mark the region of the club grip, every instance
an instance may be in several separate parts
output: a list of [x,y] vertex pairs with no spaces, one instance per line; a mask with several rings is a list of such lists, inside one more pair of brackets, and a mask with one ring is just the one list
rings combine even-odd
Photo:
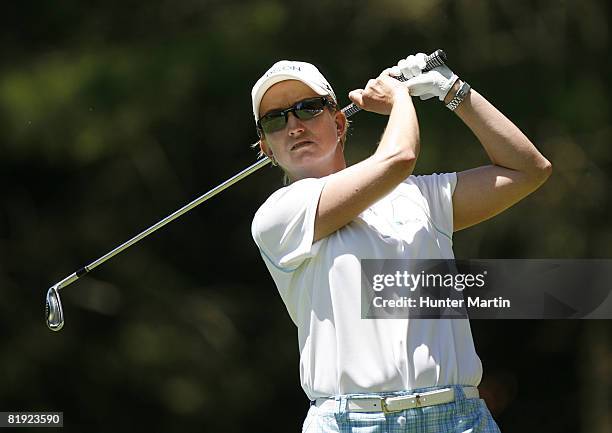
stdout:
[[438,49],[433,53],[426,57],[426,64],[425,71],[428,71],[436,67],[440,66],[445,65],[447,59],[446,54],[442,49]]
[[[447,59],[446,54],[442,49],[439,49],[434,52],[425,58],[426,65],[422,72],[430,71],[436,67],[441,66],[445,64]],[[341,110],[348,118],[363,109],[352,103],[345,107]],[[403,82],[408,80],[401,74],[397,79]]]

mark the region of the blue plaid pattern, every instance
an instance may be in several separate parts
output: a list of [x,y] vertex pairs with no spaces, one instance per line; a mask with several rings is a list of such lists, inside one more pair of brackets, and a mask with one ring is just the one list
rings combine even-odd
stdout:
[[[339,407],[334,411],[323,411],[312,404],[303,425],[302,433],[501,433],[483,399],[466,399],[460,386],[419,388],[414,390],[389,393],[363,394],[349,394],[335,397]],[[349,412],[341,408],[346,408],[347,397],[384,397],[399,396],[449,387],[453,387],[455,391],[455,402],[419,408],[415,408],[386,414],[382,412]]]

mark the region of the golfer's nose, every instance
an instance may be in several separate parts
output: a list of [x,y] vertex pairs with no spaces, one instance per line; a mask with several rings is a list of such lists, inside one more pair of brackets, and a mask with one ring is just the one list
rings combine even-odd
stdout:
[[293,113],[288,113],[287,126],[289,135],[294,136],[303,132],[304,130],[304,126],[301,120]]

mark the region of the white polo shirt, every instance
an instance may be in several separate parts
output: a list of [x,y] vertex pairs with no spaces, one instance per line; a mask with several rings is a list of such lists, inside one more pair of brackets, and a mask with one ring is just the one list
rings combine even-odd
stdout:
[[453,259],[452,240],[453,227],[452,196],[456,182],[456,172],[421,176],[410,176],[388,195],[368,208],[350,223],[323,239],[313,243],[315,216],[319,198],[327,177],[303,179],[274,192],[258,210],[252,224],[252,235],[274,280],[291,318],[298,328],[301,384],[309,399],[342,394],[407,390],[424,387],[455,384],[478,386],[482,375],[482,365],[475,351],[468,319],[361,319],[361,276],[360,259]]

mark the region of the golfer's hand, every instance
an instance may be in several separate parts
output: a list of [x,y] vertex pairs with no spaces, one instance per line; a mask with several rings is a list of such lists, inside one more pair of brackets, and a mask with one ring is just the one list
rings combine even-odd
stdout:
[[397,67],[408,81],[404,83],[408,86],[411,95],[415,96],[419,96],[421,100],[426,100],[435,96],[441,101],[443,101],[458,78],[446,65],[439,66],[430,71],[423,73],[422,72],[426,64],[425,59],[426,55],[423,52],[418,54],[409,56],[405,59],[399,60]]
[[350,92],[348,96],[356,105],[365,110],[385,115],[389,115],[396,100],[409,93],[405,84],[392,77],[399,75],[399,71],[394,68],[385,70],[375,79],[370,79],[364,89],[357,89]]

